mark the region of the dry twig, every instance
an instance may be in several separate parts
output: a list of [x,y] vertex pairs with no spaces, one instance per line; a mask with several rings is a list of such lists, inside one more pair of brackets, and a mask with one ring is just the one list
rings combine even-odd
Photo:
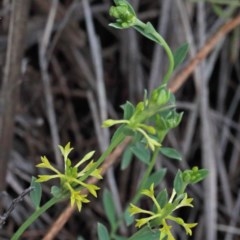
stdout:
[[2,227],[5,223],[7,219],[18,203],[22,201],[25,196],[30,193],[33,189],[34,188],[30,186],[30,187],[24,190],[18,197],[14,199],[6,211],[3,215],[0,215],[0,230]]

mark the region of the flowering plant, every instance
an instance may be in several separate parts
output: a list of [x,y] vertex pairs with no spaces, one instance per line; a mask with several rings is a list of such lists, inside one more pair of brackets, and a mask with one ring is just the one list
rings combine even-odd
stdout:
[[[133,155],[147,166],[135,195],[131,200],[125,211],[116,217],[115,211],[116,209],[111,193],[106,190],[103,195],[103,203],[107,218],[110,224],[110,231],[101,223],[98,224],[98,234],[99,240],[106,240],[115,239],[127,240],[127,238],[118,235],[118,228],[120,224],[124,222],[127,226],[133,223],[135,214],[142,214],[136,221],[137,232],[131,236],[128,240],[145,240],[151,239],[168,240],[175,240],[170,222],[174,222],[183,227],[188,235],[192,235],[192,229],[198,223],[187,223],[181,218],[174,215],[177,209],[184,207],[193,207],[193,199],[189,197],[186,191],[186,187],[190,184],[194,184],[204,179],[207,175],[207,170],[194,167],[190,170],[178,171],[175,177],[172,192],[170,198],[165,188],[156,195],[155,188],[163,178],[166,172],[164,169],[155,171],[154,167],[159,153],[173,159],[181,160],[181,154],[174,149],[163,146],[163,141],[169,131],[178,126],[182,118],[183,114],[177,112],[176,108],[175,97],[167,87],[168,81],[174,69],[184,58],[188,49],[187,45],[181,46],[174,55],[168,45],[162,37],[154,28],[151,23],[144,23],[138,19],[134,10],[128,1],[124,0],[114,0],[115,5],[110,8],[110,16],[114,17],[116,22],[109,25],[118,29],[124,29],[132,27],[149,39],[162,46],[167,54],[169,62],[168,69],[161,84],[149,93],[145,92],[143,100],[135,105],[129,102],[122,106],[123,112],[123,119],[118,120],[110,119],[106,120],[102,125],[104,127],[111,127],[115,125],[120,125],[114,134],[108,147],[96,161],[91,160],[95,151],[89,152],[79,161],[74,165],[70,159],[69,155],[73,149],[68,142],[65,147],[59,146],[64,162],[64,171],[62,172],[54,167],[50,162],[46,156],[41,157],[41,162],[36,167],[52,172],[38,175],[37,179],[33,178],[31,186],[34,190],[30,194],[36,210],[17,231],[12,238],[12,240],[17,240],[28,226],[45,211],[55,204],[65,199],[69,199],[72,206],[76,206],[80,212],[82,208],[82,203],[89,203],[88,192],[95,197],[97,197],[98,186],[88,183],[89,177],[102,178],[100,166],[106,158],[118,145],[122,143],[127,136],[131,137],[131,142],[124,152],[121,166],[122,170],[129,166]],[[51,192],[53,197],[47,202],[40,207],[41,195],[41,183],[52,180],[57,178],[59,182],[58,186],[52,186]],[[150,198],[152,205],[152,209],[147,209],[137,206],[143,196]]]
[[[81,178],[86,175],[95,177],[98,179],[103,179],[100,173],[100,169],[94,167],[96,163],[92,160],[80,171],[77,169],[83,164],[91,159],[94,153],[94,150],[85,155],[76,165],[72,166],[72,163],[68,156],[73,149],[70,146],[69,142],[65,147],[59,146],[61,152],[64,160],[64,173],[62,173],[50,164],[50,163],[46,156],[41,157],[41,163],[36,166],[39,168],[44,168],[50,170],[55,173],[52,175],[39,175],[36,181],[39,182],[45,182],[55,178],[60,178],[60,188],[56,195],[56,187],[54,191],[52,191],[55,195],[64,196],[68,194],[70,195],[71,205],[73,205],[76,203],[79,211],[81,211],[82,203],[88,203],[87,195],[81,192],[84,188],[89,192],[95,197],[97,197],[97,191],[100,188],[93,184],[84,183]],[[95,169],[91,172],[88,171],[93,168]]]

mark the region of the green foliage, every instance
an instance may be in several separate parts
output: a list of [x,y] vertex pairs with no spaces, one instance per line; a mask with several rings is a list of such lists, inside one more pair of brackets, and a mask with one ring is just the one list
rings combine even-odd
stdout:
[[139,142],[137,143],[130,148],[132,152],[139,160],[148,165],[150,161],[150,152],[148,148],[146,148],[146,147],[143,143]]
[[125,170],[130,164],[132,160],[133,156],[133,154],[130,147],[128,146],[125,150],[122,157],[121,166],[121,170]]
[[37,209],[41,206],[40,205],[42,194],[42,188],[40,183],[36,182],[36,178],[34,177],[32,177],[31,185],[33,188],[34,189],[30,192],[30,196],[32,203],[33,203],[35,208]]
[[103,204],[106,215],[109,222],[111,226],[111,228],[114,228],[115,226],[116,220],[116,216],[114,202],[110,191],[106,189],[104,189],[103,198]]
[[180,160],[178,161],[182,160],[182,156],[181,155],[177,150],[172,148],[162,147],[161,149],[160,147],[160,152],[165,156],[171,159]]
[[127,240],[159,240],[160,232],[157,230],[153,230],[150,228],[146,226],[144,227],[138,231],[131,237]]
[[107,229],[103,224],[99,223],[98,224],[97,229],[98,235],[98,239],[101,240],[110,240],[110,237]]
[[163,179],[166,174],[166,172],[167,170],[163,168],[151,174],[144,184],[144,188],[149,188],[152,183],[155,185],[158,185]]
[[188,52],[189,46],[187,43],[185,43],[176,50],[173,55],[174,55],[174,68],[177,68],[183,61],[185,59]]
[[174,188],[177,193],[180,194],[184,192],[188,184],[195,184],[205,179],[208,174],[208,170],[204,169],[200,169],[199,171],[198,167],[193,167],[192,170],[186,170],[182,172],[183,171],[179,170],[175,177],[174,182]]
[[193,207],[192,203],[193,199],[188,197],[187,193],[177,193],[175,189],[173,189],[171,197],[169,199],[166,190],[161,191],[156,198],[154,192],[154,184],[151,184],[150,188],[142,190],[142,194],[146,196],[151,199],[154,205],[153,210],[151,211],[140,208],[133,204],[131,204],[129,210],[132,215],[138,214],[142,214],[142,216],[147,215],[147,217],[143,217],[136,220],[136,227],[140,228],[145,225],[146,226],[150,226],[151,229],[159,229],[160,235],[160,240],[165,239],[174,239],[171,229],[171,225],[169,225],[169,221],[172,221],[182,226],[185,230],[187,235],[192,235],[192,230],[190,230],[198,224],[196,223],[185,223],[183,219],[175,216],[174,211],[180,208],[185,207]]

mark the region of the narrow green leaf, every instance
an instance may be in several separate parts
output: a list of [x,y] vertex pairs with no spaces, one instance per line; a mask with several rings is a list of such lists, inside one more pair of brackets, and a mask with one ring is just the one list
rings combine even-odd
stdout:
[[121,126],[117,128],[117,129],[114,133],[112,137],[111,142],[113,142],[123,131],[125,127],[126,126],[122,125]]
[[112,23],[108,24],[109,26],[117,29],[124,29],[120,23]]
[[131,216],[128,210],[127,209],[124,213],[124,219],[127,226],[130,226],[134,221],[134,216]]
[[183,193],[185,186],[185,185],[182,178],[182,173],[179,169],[174,179],[174,188],[176,192],[178,195]]
[[157,198],[156,198],[162,209],[167,203],[168,201],[168,193],[166,189],[162,190],[158,195]]
[[166,173],[166,169],[164,168],[160,169],[159,171],[157,171],[150,175],[150,176],[147,180],[144,186],[144,188],[148,189],[153,182],[155,186],[159,184],[163,179]]
[[123,109],[124,113],[124,119],[129,120],[133,114],[135,109],[134,105],[130,102],[128,101],[120,107]]
[[133,154],[141,161],[146,164],[149,164],[150,160],[150,153],[149,149],[146,148],[144,144],[140,143],[136,143],[135,145],[130,148]]
[[132,236],[127,240],[159,240],[160,234],[159,230],[154,230],[149,228],[149,227],[146,226],[144,227],[139,230]]
[[122,157],[121,164],[121,170],[125,170],[130,164],[132,160],[132,156],[133,156],[132,152],[129,146],[125,149],[125,150]]
[[40,206],[40,205],[42,194],[42,188],[40,183],[38,182],[36,182],[36,178],[32,176],[31,185],[33,188],[34,189],[30,192],[30,196],[31,200],[37,210]]
[[161,153],[165,156],[171,159],[179,160],[180,161],[182,160],[182,156],[176,149],[164,147],[161,147],[160,150]]
[[127,238],[125,237],[120,236],[116,235],[114,237],[115,240],[127,240]]
[[114,202],[112,196],[111,192],[107,189],[105,187],[103,194],[103,204],[106,215],[109,222],[112,228],[114,228],[114,227],[116,223],[116,218]]
[[181,64],[185,58],[188,52],[189,46],[187,43],[185,43],[179,47],[174,53],[173,55],[174,57],[174,68],[175,68]]
[[134,25],[135,30],[136,30],[141,34],[147,38],[155,42],[160,45],[162,45],[160,41],[157,40],[154,36],[155,35],[153,35],[147,31],[146,33],[145,29],[142,28],[136,25],[135,27]]
[[127,136],[134,136],[135,132],[130,128],[128,126],[124,126],[123,131],[124,135]]
[[61,195],[61,189],[57,186],[52,186],[51,189],[51,194],[55,197],[60,197]]
[[98,223],[97,227],[98,239],[101,240],[110,240],[109,234],[107,228],[103,225],[104,224]]

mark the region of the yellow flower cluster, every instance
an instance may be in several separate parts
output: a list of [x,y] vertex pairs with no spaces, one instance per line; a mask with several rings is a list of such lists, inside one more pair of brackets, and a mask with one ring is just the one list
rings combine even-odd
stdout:
[[38,182],[43,182],[48,181],[52,179],[59,178],[60,180],[60,186],[63,194],[69,194],[72,207],[75,203],[79,211],[81,211],[82,203],[88,203],[87,194],[82,193],[83,189],[87,189],[87,191],[91,193],[94,197],[97,197],[97,190],[99,190],[99,187],[93,184],[86,183],[83,179],[85,179],[90,176],[96,177],[98,179],[103,179],[100,173],[100,169],[96,168],[95,163],[92,159],[83,169],[79,171],[78,168],[84,163],[92,158],[94,151],[90,152],[83,157],[76,165],[72,166],[72,162],[68,157],[73,148],[72,149],[69,142],[65,147],[59,146],[61,152],[65,163],[64,172],[62,173],[52,165],[49,161],[46,156],[41,157],[41,163],[36,166],[39,168],[44,168],[52,171],[55,174],[49,175],[39,175],[37,181]]
[[178,217],[175,217],[171,214],[177,209],[183,207],[193,207],[192,202],[193,199],[188,197],[186,193],[182,194],[182,196],[175,198],[176,194],[174,190],[171,197],[167,203],[163,206],[161,206],[154,195],[154,184],[152,184],[149,189],[143,189],[142,194],[149,197],[153,202],[155,206],[156,210],[152,211],[147,210],[140,208],[133,204],[130,204],[129,211],[131,215],[140,214],[138,213],[144,214],[150,216],[144,218],[136,219],[136,227],[141,227],[146,224],[155,228],[158,227],[160,232],[160,236],[159,240],[163,240],[167,237],[168,240],[175,240],[175,239],[171,231],[172,226],[169,225],[167,221],[169,220],[175,222],[183,227],[188,235],[192,235],[192,231],[191,228],[195,227],[198,223],[185,223],[183,219]]

